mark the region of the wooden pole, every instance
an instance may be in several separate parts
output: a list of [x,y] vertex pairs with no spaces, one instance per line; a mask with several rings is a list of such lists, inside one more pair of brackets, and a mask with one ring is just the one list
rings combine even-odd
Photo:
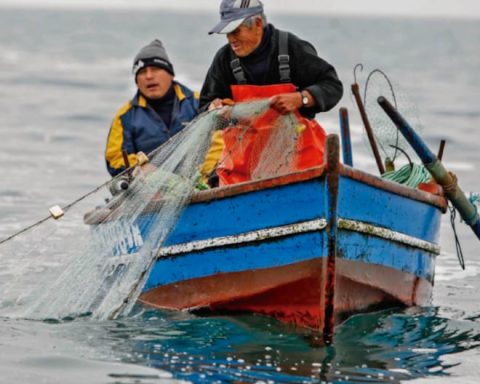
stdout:
[[337,212],[339,185],[340,158],[339,139],[337,135],[329,135],[327,138],[327,173],[326,177],[327,183],[327,199],[328,203],[327,210],[327,229],[328,249],[327,264],[324,307],[324,321],[323,336],[325,344],[331,344],[333,340],[333,336],[335,319],[335,312],[334,301],[335,297],[336,265],[337,241]]
[[415,151],[437,183],[441,185],[447,198],[451,201],[453,206],[457,209],[464,222],[471,227],[475,234],[480,240],[480,217],[476,208],[466,196],[457,183],[456,176],[449,172],[417,133],[401,115],[391,104],[385,97],[378,97],[378,103],[394,123]]
[[385,173],[384,165],[380,156],[379,152],[372,129],[360,95],[358,83],[354,83],[351,87],[352,92],[354,96],[365,128],[368,138],[371,147],[375,158],[378,169],[381,174]]
[[446,140],[442,139],[440,143],[440,144],[437,156],[438,159],[441,160],[443,159],[444,150],[445,148]]
[[339,112],[341,133],[342,141],[343,163],[349,166],[353,166],[351,139],[349,120],[348,111],[346,108],[340,108]]

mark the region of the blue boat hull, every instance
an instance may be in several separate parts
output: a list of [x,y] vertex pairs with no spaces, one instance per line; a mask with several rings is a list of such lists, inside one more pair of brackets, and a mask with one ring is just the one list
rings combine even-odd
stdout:
[[[246,183],[198,193],[183,213],[158,255],[139,301],[156,308],[187,309],[208,308],[212,310],[248,311],[272,315],[284,321],[322,330],[324,323],[325,292],[332,288],[327,285],[328,224],[328,185],[324,169],[317,168],[274,179]],[[435,257],[439,252],[438,241],[441,214],[446,210],[445,200],[441,197],[388,182],[342,165],[340,173],[336,246],[337,250],[335,277],[335,316],[339,318],[348,313],[364,310],[372,306],[399,304],[409,305],[426,304],[430,298],[434,279]],[[143,236],[149,232],[149,215],[156,215],[155,211],[145,213],[138,225]]]

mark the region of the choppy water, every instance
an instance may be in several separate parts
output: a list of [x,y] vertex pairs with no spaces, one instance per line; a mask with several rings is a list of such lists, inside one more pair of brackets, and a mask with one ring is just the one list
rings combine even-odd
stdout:
[[[432,307],[393,310],[354,317],[337,329],[334,347],[316,349],[313,335],[260,316],[228,317],[198,317],[188,314],[140,310],[125,320],[100,322],[85,318],[62,322],[40,322],[0,319],[0,383],[35,383],[156,383],[172,379],[200,382],[396,382],[475,383],[480,380],[480,309],[477,296],[480,285],[480,256],[477,243],[469,229],[457,224],[467,263],[466,272],[459,268],[451,231],[445,215]],[[139,47],[155,37],[161,38],[166,45],[179,79],[199,90],[211,59],[224,38],[207,36],[206,31],[217,15],[204,14],[99,10],[91,11],[17,10],[0,8],[0,165],[2,180],[0,191],[0,237],[4,237],[46,215],[47,208],[54,204],[64,205],[108,179],[103,160],[104,144],[113,113],[133,94],[134,84],[130,72],[131,59]],[[388,73],[416,103],[424,126],[424,136],[435,149],[441,137],[447,139],[445,162],[457,174],[465,191],[478,191],[479,142],[480,28],[478,21],[371,19],[337,17],[272,15],[270,21],[311,41],[323,56],[335,65],[347,88],[352,81],[352,67],[362,61],[368,70],[379,67]],[[374,164],[367,150],[349,92],[341,103],[350,109],[353,126],[354,161],[360,168],[374,171]],[[320,118],[329,132],[338,132],[336,109]]]

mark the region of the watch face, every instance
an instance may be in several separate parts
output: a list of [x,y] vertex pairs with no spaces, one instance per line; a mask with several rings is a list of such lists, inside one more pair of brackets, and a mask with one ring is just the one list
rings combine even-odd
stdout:
[[306,106],[308,103],[308,97],[306,95],[302,95],[302,102],[303,106]]

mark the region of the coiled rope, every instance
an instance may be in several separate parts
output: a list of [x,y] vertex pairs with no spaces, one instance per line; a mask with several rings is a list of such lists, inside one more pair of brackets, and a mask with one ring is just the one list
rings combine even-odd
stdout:
[[398,170],[386,172],[381,177],[387,180],[393,181],[413,188],[417,188],[419,184],[428,182],[431,180],[431,176],[427,169],[423,165],[411,163],[404,166]]

